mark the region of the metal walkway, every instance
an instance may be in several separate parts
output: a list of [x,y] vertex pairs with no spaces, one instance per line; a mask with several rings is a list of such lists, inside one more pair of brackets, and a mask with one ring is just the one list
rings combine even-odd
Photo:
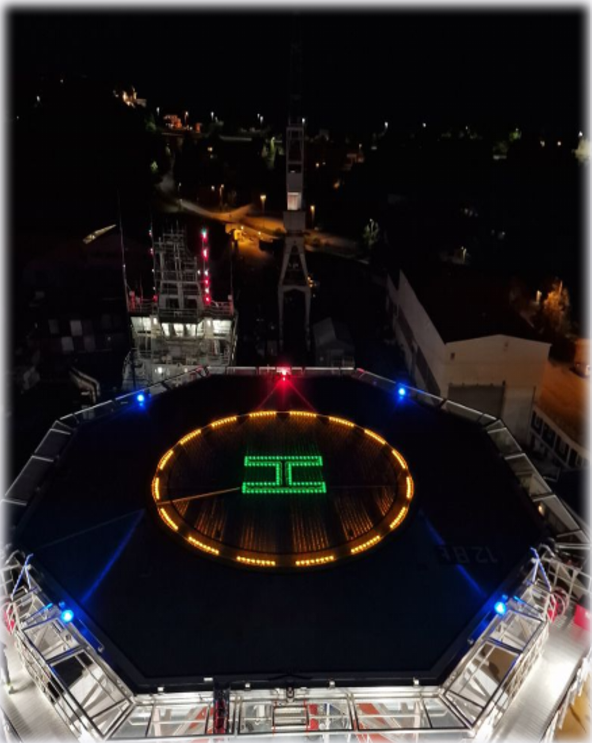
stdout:
[[538,741],[542,739],[566,693],[581,661],[588,653],[590,646],[590,633],[573,624],[573,611],[551,626],[548,639],[541,655],[533,666],[523,685],[503,716],[491,740],[520,740]]
[[7,646],[7,656],[14,692],[9,695],[4,686],[0,684],[0,708],[13,727],[20,740],[24,743],[53,743],[57,741],[75,741],[75,737],[57,714],[49,701],[36,686],[32,679],[23,667],[15,648],[12,639],[7,639],[7,633],[3,633],[2,638]]

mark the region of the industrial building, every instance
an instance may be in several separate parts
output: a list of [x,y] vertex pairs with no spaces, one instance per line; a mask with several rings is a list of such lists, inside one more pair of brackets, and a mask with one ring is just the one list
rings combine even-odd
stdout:
[[387,279],[387,311],[398,342],[403,350],[408,371],[417,385],[430,392],[484,411],[501,418],[519,441],[528,443],[532,409],[539,397],[550,345],[540,340],[525,320],[511,309],[503,285],[465,266],[442,264],[435,266],[411,267],[392,272]]

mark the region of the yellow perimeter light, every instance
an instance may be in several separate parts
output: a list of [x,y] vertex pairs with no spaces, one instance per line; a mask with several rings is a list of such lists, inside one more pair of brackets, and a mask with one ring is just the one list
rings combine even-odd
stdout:
[[247,558],[240,555],[236,557],[237,561],[241,563],[265,567],[272,567],[276,565],[276,562],[272,560],[267,560]]
[[344,419],[332,416],[327,417],[331,422],[352,428],[355,427],[353,423]]
[[395,519],[390,523],[389,527],[391,530],[397,527],[403,520],[408,510],[408,506],[404,506],[399,513]]
[[257,412],[253,412],[249,413],[249,418],[271,417],[275,416],[277,413],[277,411],[255,411]]
[[392,449],[392,453],[393,455],[397,460],[403,469],[403,470],[407,470],[408,468],[406,461],[403,458],[395,449]]
[[152,490],[153,496],[156,501],[160,500],[159,481],[159,477],[155,477],[152,484]]
[[236,422],[238,418],[238,416],[235,416],[237,415],[225,418],[216,421],[210,424],[211,428],[216,428],[225,425],[229,423]]
[[289,411],[289,415],[299,417],[316,418],[318,414],[310,412],[306,411]]
[[160,508],[159,513],[161,517],[174,531],[178,531],[178,526],[170,517],[164,508]]
[[365,434],[369,436],[375,440],[379,443],[384,445],[386,442],[383,438],[374,433],[374,432],[367,429],[364,429]]
[[188,434],[181,439],[179,443],[183,445],[194,438],[201,434],[201,429],[198,429]]
[[198,540],[190,536],[186,537],[187,541],[199,549],[206,552],[216,555],[220,554],[219,550],[201,542]]
[[363,551],[369,548],[375,544],[380,541],[381,537],[378,535],[355,547],[350,550],[351,554],[355,554],[359,552]]
[[410,475],[407,475],[406,480],[406,496],[407,500],[411,500],[413,496],[414,492],[414,486],[413,481]]
[[165,467],[170,458],[172,457],[174,452],[172,448],[162,457],[159,463],[158,468],[158,469],[162,471]]
[[295,565],[299,567],[303,567],[316,565],[329,563],[335,560],[335,555],[328,555],[328,556],[303,560],[296,560]]

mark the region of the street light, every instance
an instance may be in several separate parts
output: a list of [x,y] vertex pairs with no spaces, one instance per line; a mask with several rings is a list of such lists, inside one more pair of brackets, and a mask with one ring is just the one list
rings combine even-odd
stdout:
[[311,204],[310,207],[311,214],[312,220],[312,225],[314,228],[315,212],[315,205]]
[[384,125],[385,130],[389,129],[388,128],[388,122],[386,121],[385,120]]
[[224,184],[221,184],[220,187],[219,191],[220,195],[220,207],[222,207],[223,199],[223,194]]
[[187,121],[189,113],[188,111],[185,111],[184,116],[185,120],[185,124],[187,124]]
[[261,194],[260,197],[262,207],[262,211],[264,214],[265,207],[266,197],[267,199],[266,194]]
[[212,110],[211,115],[211,119],[213,122],[214,118],[214,113]]

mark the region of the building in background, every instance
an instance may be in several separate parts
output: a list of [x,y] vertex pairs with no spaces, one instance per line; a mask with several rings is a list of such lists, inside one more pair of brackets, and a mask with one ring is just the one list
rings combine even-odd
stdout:
[[392,273],[387,279],[387,311],[398,342],[403,349],[406,365],[415,384],[430,392],[502,418],[515,437],[522,442],[528,442],[532,409],[540,395],[550,344],[539,340],[527,322],[511,309],[504,283],[463,266],[437,264],[433,266],[412,267]]
[[587,417],[589,386],[589,380],[580,376],[567,364],[549,360],[546,365],[542,383],[541,393],[533,407],[531,419],[529,445],[541,458],[550,464],[555,471],[580,469],[589,465],[589,448],[587,442]]
[[354,344],[348,328],[344,323],[337,321],[332,318],[326,318],[314,324],[313,330],[315,349],[315,362],[317,366],[344,366],[351,367],[355,366],[354,355]]

